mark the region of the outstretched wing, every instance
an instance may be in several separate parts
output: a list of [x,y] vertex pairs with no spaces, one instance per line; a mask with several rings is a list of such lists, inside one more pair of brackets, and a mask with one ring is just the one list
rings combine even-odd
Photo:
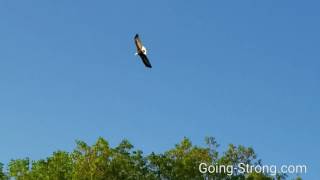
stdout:
[[137,52],[141,52],[142,50],[142,43],[140,39],[138,34],[136,34],[134,38],[136,47],[137,47]]
[[151,64],[148,59],[148,58],[145,54],[141,53],[139,53],[139,55],[141,58],[145,66],[149,68],[152,68]]

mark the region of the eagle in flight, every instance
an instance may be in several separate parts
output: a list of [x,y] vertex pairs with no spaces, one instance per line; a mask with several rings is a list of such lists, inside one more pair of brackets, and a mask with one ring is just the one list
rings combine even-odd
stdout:
[[147,50],[143,45],[140,39],[138,34],[136,34],[134,38],[135,43],[137,50],[138,51],[134,54],[137,55],[139,55],[143,62],[146,67],[151,68],[152,68],[151,64],[148,59],[147,54]]

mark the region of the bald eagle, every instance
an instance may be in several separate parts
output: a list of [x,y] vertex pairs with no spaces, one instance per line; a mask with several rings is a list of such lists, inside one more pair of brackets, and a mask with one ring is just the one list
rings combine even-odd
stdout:
[[135,55],[139,55],[145,66],[149,68],[152,68],[151,64],[148,59],[147,54],[147,50],[143,45],[140,39],[138,34],[136,34],[134,38],[135,44],[137,49],[137,53],[136,51]]

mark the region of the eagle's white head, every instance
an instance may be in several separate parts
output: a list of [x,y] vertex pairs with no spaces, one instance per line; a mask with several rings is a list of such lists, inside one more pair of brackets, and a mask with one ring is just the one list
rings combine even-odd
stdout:
[[[147,55],[147,50],[143,45],[141,49],[141,50],[143,53],[143,54]],[[136,52],[135,55],[138,55],[138,52]]]
[[143,46],[142,45],[142,50],[143,54],[147,55],[147,49]]

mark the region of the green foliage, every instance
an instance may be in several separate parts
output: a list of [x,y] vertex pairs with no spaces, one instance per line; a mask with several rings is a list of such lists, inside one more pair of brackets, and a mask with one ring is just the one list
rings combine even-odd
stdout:
[[3,169],[3,165],[4,164],[0,163],[0,180],[7,180],[8,178],[4,172]]
[[239,174],[235,173],[230,176],[225,173],[208,173],[202,174],[199,170],[199,163],[222,165],[235,165],[239,163],[254,164],[260,164],[260,161],[256,159],[256,155],[252,148],[248,148],[241,146],[229,145],[227,150],[220,156],[217,150],[219,146],[214,138],[210,137],[205,139],[206,145],[205,147],[194,146],[189,139],[185,138],[173,148],[159,154],[153,153],[146,156],[139,150],[135,150],[133,145],[128,140],[124,140],[117,146],[112,148],[106,140],[102,138],[98,138],[97,142],[91,146],[82,141],[77,141],[75,149],[70,153],[63,151],[57,151],[45,159],[30,162],[29,158],[12,160],[8,165],[8,171],[4,173],[3,164],[0,163],[0,180],[16,179],[17,180],[114,180],[201,180],[205,179],[220,180],[273,180],[273,178],[267,175],[258,173],[244,174]]
[[12,160],[9,164],[9,176],[12,177],[13,177],[17,180],[23,180],[30,179],[30,162],[29,158],[24,158],[26,159],[22,159]]
[[173,179],[171,180],[180,179],[203,179],[204,175],[200,173],[198,168],[199,164],[203,162],[207,163],[211,163],[213,158],[209,148],[200,148],[196,146],[193,146],[189,139],[185,138],[180,143],[176,145],[174,149],[172,149],[162,154],[157,155],[153,153],[149,156],[150,164],[154,173],[157,174],[159,179]]
[[67,152],[59,151],[55,152],[54,152],[52,156],[47,158],[46,160],[42,160],[36,161],[32,163],[32,167],[29,174],[30,175],[30,179],[57,180],[64,180],[71,179],[72,168],[73,168],[72,160],[70,156]]

